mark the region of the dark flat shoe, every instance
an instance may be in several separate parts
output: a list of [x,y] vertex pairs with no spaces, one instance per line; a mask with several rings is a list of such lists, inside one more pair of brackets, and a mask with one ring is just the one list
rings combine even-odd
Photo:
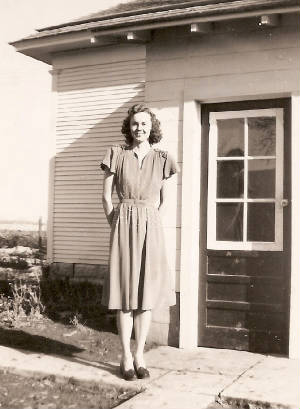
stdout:
[[150,377],[150,373],[149,373],[148,369],[141,366],[142,367],[137,367],[135,363],[134,362],[134,367],[137,377],[137,378],[142,379],[148,378]]
[[134,369],[125,370],[123,362],[121,362],[120,365],[120,372],[124,380],[125,379],[126,381],[130,381],[134,380],[135,376],[135,372]]

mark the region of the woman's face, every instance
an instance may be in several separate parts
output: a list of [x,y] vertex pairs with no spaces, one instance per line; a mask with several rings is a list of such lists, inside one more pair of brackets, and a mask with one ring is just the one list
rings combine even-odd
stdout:
[[130,124],[130,128],[132,137],[134,142],[139,143],[146,141],[147,141],[150,135],[151,130],[152,126],[151,115],[146,112],[140,112],[135,114],[131,117]]

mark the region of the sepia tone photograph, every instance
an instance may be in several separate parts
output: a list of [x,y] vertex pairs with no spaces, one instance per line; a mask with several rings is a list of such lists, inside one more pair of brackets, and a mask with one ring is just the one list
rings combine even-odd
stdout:
[[300,0],[0,0],[0,191],[0,408],[11,409],[299,409],[300,403],[300,82]]

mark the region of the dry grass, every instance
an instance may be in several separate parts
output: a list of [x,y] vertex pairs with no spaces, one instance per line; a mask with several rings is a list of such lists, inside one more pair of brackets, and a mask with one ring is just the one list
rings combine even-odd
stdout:
[[0,320],[10,326],[18,328],[25,325],[29,325],[33,321],[44,319],[43,315],[45,308],[41,301],[40,279],[37,275],[34,280],[27,282],[20,280],[16,280],[10,283],[11,295],[0,294]]

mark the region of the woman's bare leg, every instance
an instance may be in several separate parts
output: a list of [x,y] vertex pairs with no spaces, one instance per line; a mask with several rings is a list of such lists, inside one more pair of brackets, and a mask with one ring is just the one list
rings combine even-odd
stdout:
[[122,351],[122,360],[124,367],[126,371],[133,368],[132,354],[130,348],[130,342],[133,326],[133,315],[132,310],[126,311],[119,310],[117,314],[117,321],[118,331],[121,343]]
[[151,322],[151,310],[135,310],[134,313],[134,325],[136,342],[135,361],[138,367],[143,366],[141,367],[146,367],[144,359],[144,349]]

